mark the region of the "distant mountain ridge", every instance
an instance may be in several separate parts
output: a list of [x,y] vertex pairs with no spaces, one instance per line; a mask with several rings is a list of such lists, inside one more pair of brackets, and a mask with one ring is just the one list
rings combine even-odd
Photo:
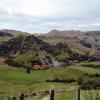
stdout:
[[5,42],[11,39],[20,35],[26,36],[31,35],[29,33],[25,32],[18,31],[16,30],[3,29],[1,30],[0,31],[0,44],[3,42]]
[[62,42],[66,42],[68,44],[72,51],[74,51],[78,53],[79,53],[79,52],[83,54],[94,51],[99,50],[100,50],[100,31],[90,31],[84,32],[76,30],[67,30],[63,31],[55,30],[55,29],[51,31],[44,35],[39,37],[41,39],[44,41],[49,43],[54,44],[61,42],[64,43]]
[[85,33],[85,32],[80,31],[76,30],[62,31],[56,30],[55,29],[51,31],[46,34],[46,36],[53,37],[72,37],[70,38],[78,37],[79,38],[84,37]]
[[25,35],[29,35],[29,33],[20,31],[15,30],[3,29],[4,30],[0,30],[0,36],[12,36]]
[[88,31],[85,33],[89,34],[100,35],[100,31]]

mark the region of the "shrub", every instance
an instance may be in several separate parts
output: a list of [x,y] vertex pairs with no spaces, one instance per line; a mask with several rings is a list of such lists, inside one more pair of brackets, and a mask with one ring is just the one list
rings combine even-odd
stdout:
[[55,77],[54,79],[50,80],[48,78],[47,82],[58,82],[67,83],[71,83],[76,81],[76,80],[72,78],[68,79],[58,78],[60,77]]
[[[79,78],[77,81],[77,82],[80,86],[82,89],[99,89],[100,87],[100,78],[98,75],[99,74],[94,74],[96,75],[92,76],[92,79],[90,75],[86,76],[80,77]],[[95,77],[97,76],[98,76],[99,77]]]

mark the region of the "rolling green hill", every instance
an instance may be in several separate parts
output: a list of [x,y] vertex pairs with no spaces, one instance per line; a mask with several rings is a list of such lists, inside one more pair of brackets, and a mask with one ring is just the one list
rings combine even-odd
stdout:
[[[79,37],[72,37],[71,35],[69,38],[67,34],[67,37],[58,37],[52,36],[54,37],[48,36],[40,36],[36,37],[33,35],[24,35],[20,34],[17,36],[1,36],[0,38],[6,38],[6,40],[4,39],[5,40],[2,39],[0,45],[0,58],[5,58],[6,62],[0,64],[0,100],[2,100],[8,97],[9,96],[15,96],[19,94],[20,93],[30,93],[34,92],[47,90],[52,88],[56,90],[60,89],[65,90],[69,90],[73,88],[74,90],[73,92],[67,93],[56,94],[55,96],[55,100],[70,100],[74,98],[75,98],[75,90],[79,84],[82,89],[82,87],[86,88],[92,86],[96,86],[100,87],[100,71],[99,64],[100,66],[100,61],[96,62],[91,62],[87,61],[89,56],[89,52],[93,51],[92,50],[91,47],[91,43],[90,41],[92,37],[88,35],[87,34],[85,39],[84,37],[84,33],[78,32]],[[26,98],[28,99],[33,100],[38,98]],[[28,69],[31,69],[30,74],[28,74]],[[80,92],[84,95],[85,91],[84,89],[84,93]],[[74,34],[74,30],[73,32],[72,30],[72,34]],[[75,34],[77,34],[76,30]]]

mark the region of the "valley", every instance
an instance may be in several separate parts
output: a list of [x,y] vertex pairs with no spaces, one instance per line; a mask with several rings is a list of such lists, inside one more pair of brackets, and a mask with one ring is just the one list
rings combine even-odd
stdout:
[[[36,35],[29,35],[31,34],[12,30],[1,30],[0,33],[0,86],[0,100],[3,100],[10,96],[17,96],[22,93],[27,94],[29,94],[53,89],[56,91],[60,90],[67,91],[71,91],[69,92],[65,92],[57,94],[55,94],[55,100],[75,100],[76,93],[77,87],[81,86],[80,87],[82,92],[81,93],[82,98],[85,98],[86,89],[91,89],[91,86],[95,92],[96,90],[100,88],[100,49],[99,45],[100,41],[99,42],[100,35],[95,32],[91,33],[93,32],[86,33],[78,31],[62,31],[54,30],[48,33],[49,34],[34,36]],[[25,100],[40,100],[44,97],[39,96],[41,97],[30,97]],[[88,95],[92,94],[90,90]],[[75,34],[73,35],[69,36],[71,35],[69,34]],[[90,35],[90,34],[94,34],[95,35]],[[19,33],[17,36],[15,35]]]
[[[18,68],[10,66],[3,64],[5,65],[0,65],[0,100],[2,100],[9,96],[15,96],[19,94],[20,93],[28,93],[42,91],[52,89],[52,88],[56,90],[59,89],[68,90],[73,87],[75,87],[72,89],[76,89],[78,85],[76,82],[77,82],[78,78],[86,73],[90,74],[88,75],[93,75],[97,73],[100,74],[100,71],[95,69],[96,68],[82,67],[81,65],[67,66],[64,68],[58,67],[60,68],[53,68],[45,70],[30,71],[32,72],[29,74],[27,74],[25,69],[21,68]],[[75,92],[70,93],[65,93],[54,98],[61,98],[56,100],[63,100],[64,97],[66,99],[64,100],[69,100],[68,97],[71,100],[73,100],[73,96],[75,96]],[[66,81],[65,83],[61,82],[47,82],[48,79],[53,80],[51,79],[56,79],[54,78],[68,79],[66,80],[71,79],[75,80],[75,82],[67,83]],[[100,62],[97,62],[95,63],[100,65]],[[61,96],[64,95],[65,95],[65,97]]]

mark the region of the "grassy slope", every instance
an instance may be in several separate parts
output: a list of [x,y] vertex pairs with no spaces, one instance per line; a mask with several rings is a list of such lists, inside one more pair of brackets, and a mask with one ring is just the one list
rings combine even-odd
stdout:
[[[12,95],[19,94],[21,92],[30,92],[30,93],[34,91],[34,92],[39,91],[48,90],[46,89],[51,89],[52,87],[52,86],[56,89],[66,89],[64,90],[70,89],[73,85],[75,88],[76,83],[49,83],[45,81],[48,79],[52,79],[57,76],[59,76],[64,77],[77,79],[80,75],[84,72],[91,74],[100,73],[100,70],[94,69],[95,68],[90,68],[86,67],[88,68],[83,67],[79,64],[73,67],[69,68],[70,67],[62,68],[52,69],[46,70],[32,71],[31,74],[27,74],[25,69],[15,68],[13,68],[7,65],[0,65],[0,100],[1,100],[6,97],[8,96],[6,95]],[[57,94],[55,98],[57,100],[71,100],[75,94],[73,92],[71,93],[67,93]],[[98,64],[100,62],[94,62]]]
[[83,62],[79,64],[89,64],[100,65],[100,61],[95,61],[97,62]]
[[55,45],[56,43],[63,42],[67,42],[72,51],[79,52],[77,53],[83,54],[88,52],[89,50],[90,52],[90,49],[83,46],[79,43],[78,44],[77,39],[65,38],[67,39],[61,38],[57,39],[59,38],[52,38],[44,37],[46,38],[40,37],[41,41],[42,39],[43,41],[48,43],[51,44]]
[[54,69],[47,70],[41,71],[43,70],[37,71],[32,71],[31,74],[27,74],[26,71],[27,70],[15,68],[10,67],[7,65],[0,65],[0,100],[2,100],[2,98],[4,98],[8,95],[12,95],[17,94],[21,92],[25,92],[25,94],[28,90],[28,92],[39,91],[50,89],[53,87],[50,85],[53,85],[55,89],[60,89],[58,88],[65,89],[71,88],[69,87],[75,84],[69,84],[65,83],[67,84],[61,83],[47,83],[46,81],[47,79],[51,79],[55,77],[55,76],[59,76],[59,75],[64,77],[66,74],[66,77],[70,78],[74,78],[77,79],[77,78],[81,73],[81,72],[77,70],[73,70],[68,68],[64,68]]
[[82,64],[89,64],[100,65],[100,62],[83,62],[79,64],[78,64],[71,68],[76,69],[82,71],[84,71],[86,73],[93,74],[100,73],[100,70],[90,67],[83,67]]

